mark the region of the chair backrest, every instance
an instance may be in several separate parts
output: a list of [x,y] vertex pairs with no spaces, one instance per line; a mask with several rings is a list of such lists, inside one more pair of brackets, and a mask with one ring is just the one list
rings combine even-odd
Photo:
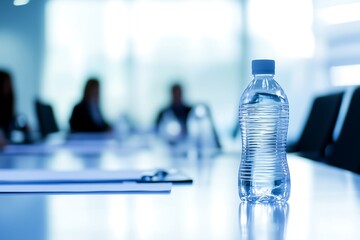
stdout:
[[344,93],[340,92],[341,93],[332,93],[324,96],[320,96],[315,98],[308,118],[305,127],[299,140],[295,147],[295,152],[302,152],[315,153],[319,157],[325,157],[325,150],[326,146],[332,142],[332,137]]
[[327,158],[327,163],[331,165],[352,171],[360,174],[360,109],[360,87],[357,87],[353,93],[347,113],[339,136],[335,143],[333,144],[331,152]]
[[56,122],[52,107],[50,105],[43,103],[36,99],[35,103],[36,117],[37,115],[39,129],[41,134],[42,138],[44,138],[48,135],[55,132],[58,132],[59,130],[58,126]]

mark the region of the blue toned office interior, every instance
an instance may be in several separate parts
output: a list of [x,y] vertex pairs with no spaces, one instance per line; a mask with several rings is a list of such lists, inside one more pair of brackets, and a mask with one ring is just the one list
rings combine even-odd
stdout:
[[[290,119],[288,135],[289,145],[293,146],[301,137],[311,110],[313,100],[320,95],[349,89],[358,83],[357,76],[359,72],[357,17],[345,9],[357,9],[357,2],[347,4],[339,1],[330,4],[325,1],[277,1],[270,3],[264,0],[242,1],[216,1],[204,2],[172,1],[165,3],[154,1],[79,1],[41,0],[16,4],[11,1],[1,2],[0,29],[0,67],[12,73],[14,91],[16,95],[16,112],[24,117],[31,130],[41,136],[39,123],[34,108],[36,98],[51,106],[55,121],[60,132],[70,132],[71,109],[81,100],[85,82],[92,77],[97,77],[101,82],[100,105],[102,117],[114,126],[119,122],[130,122],[132,130],[146,132],[154,130],[157,113],[170,102],[169,90],[173,84],[180,83],[184,89],[183,99],[190,105],[205,104],[211,112],[213,124],[224,149],[236,149],[240,146],[237,132],[239,99],[245,87],[251,80],[250,59],[267,58],[276,60],[276,79],[284,89],[290,102]],[[346,100],[332,132],[332,142],[339,135],[346,113]],[[203,17],[198,18],[199,11]]]
[[[0,239],[57,240],[62,239],[255,239],[360,239],[360,126],[360,0],[79,0],[0,0]],[[252,96],[252,62],[256,60],[275,60],[274,78],[281,88],[272,88],[264,94],[260,91],[278,85],[271,79],[262,78],[263,85],[257,89],[259,98],[250,98],[264,109],[263,100],[272,106],[287,99],[279,114],[253,114],[257,107],[247,105],[250,101],[241,101],[242,93]],[[264,126],[262,117],[270,119]]]

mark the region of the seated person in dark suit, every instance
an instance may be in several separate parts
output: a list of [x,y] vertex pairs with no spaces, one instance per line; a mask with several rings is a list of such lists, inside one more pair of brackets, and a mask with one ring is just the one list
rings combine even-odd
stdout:
[[111,130],[110,126],[108,124],[104,119],[101,113],[99,105],[99,95],[100,85],[98,80],[94,78],[90,78],[86,83],[82,100],[74,108],[70,120],[70,126],[72,132],[105,132]]
[[13,87],[12,78],[10,73],[4,70],[0,70],[0,128],[2,132],[2,138],[7,139],[10,143],[12,134],[15,130],[22,132],[23,136],[23,140],[16,143],[27,143],[31,142],[30,135],[29,127],[28,126],[27,121],[24,116],[17,115],[15,109],[15,95]]
[[158,133],[160,131],[159,130],[161,122],[165,116],[165,114],[171,111],[173,115],[179,123],[180,125],[180,135],[182,136],[186,136],[187,134],[187,120],[190,110],[191,112],[191,107],[186,104],[183,102],[182,93],[182,88],[180,84],[174,84],[171,88],[171,101],[170,105],[161,110],[156,119],[156,129]]

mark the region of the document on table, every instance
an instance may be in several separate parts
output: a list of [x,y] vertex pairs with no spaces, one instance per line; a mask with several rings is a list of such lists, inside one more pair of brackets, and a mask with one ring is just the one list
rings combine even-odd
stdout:
[[192,179],[176,169],[171,169],[167,171],[163,170],[153,170],[149,171],[137,170],[104,170],[100,169],[69,171],[58,171],[43,169],[27,170],[18,169],[14,170],[0,170],[0,184],[14,184],[47,183],[113,183],[126,182],[151,183],[162,183],[166,182],[171,183],[192,183]]
[[119,170],[115,171],[101,170],[96,169],[92,170],[64,171],[58,171],[42,169],[28,170],[17,169],[15,170],[0,170],[0,184],[9,183],[74,183],[85,183],[114,182],[135,181],[142,178],[142,171],[136,170]]
[[0,193],[170,193],[172,184],[162,182],[154,183],[150,181],[145,183],[143,182],[137,182],[143,177],[143,171],[137,170],[122,170],[112,171],[96,169],[92,170],[64,171],[56,171],[43,169],[31,170],[25,170],[17,169],[15,170],[0,170]]
[[59,184],[0,184],[0,194],[18,193],[27,194],[39,193],[52,194],[169,194],[171,191],[171,183],[158,183],[154,184],[150,183],[142,184],[144,183],[127,182],[125,183],[85,183],[80,184],[76,183]]

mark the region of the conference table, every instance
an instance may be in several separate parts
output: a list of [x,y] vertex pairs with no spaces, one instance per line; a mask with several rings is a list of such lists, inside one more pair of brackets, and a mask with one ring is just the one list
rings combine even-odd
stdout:
[[193,179],[193,184],[173,185],[170,194],[0,194],[0,239],[6,240],[15,239],[53,240],[64,239],[191,239],[360,239],[360,175],[290,154],[288,160],[291,176],[291,194],[288,203],[270,204],[252,204],[241,202],[238,195],[237,177],[240,160],[240,151],[224,151],[214,154],[199,156],[190,156],[175,153],[152,138],[140,137],[145,144],[123,143],[112,140],[90,141],[75,141],[71,143],[53,144],[41,144],[26,146],[8,146],[0,155],[0,169],[49,169],[57,171],[91,169],[116,170],[121,169],[179,169]]

